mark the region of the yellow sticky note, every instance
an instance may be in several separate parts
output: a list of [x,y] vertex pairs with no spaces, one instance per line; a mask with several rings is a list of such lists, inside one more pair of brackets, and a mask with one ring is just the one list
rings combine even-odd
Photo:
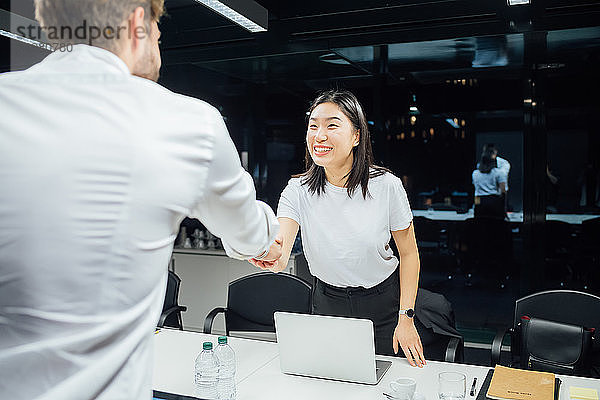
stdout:
[[599,400],[598,391],[595,389],[570,386],[570,399],[593,400]]

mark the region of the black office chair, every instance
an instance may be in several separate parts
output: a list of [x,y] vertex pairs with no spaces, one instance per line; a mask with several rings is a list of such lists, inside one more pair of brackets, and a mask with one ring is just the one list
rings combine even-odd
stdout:
[[582,222],[581,227],[581,237],[577,237],[577,249],[576,254],[578,255],[577,260],[579,274],[578,279],[582,284],[583,289],[587,290],[589,289],[600,294],[600,246],[597,245],[600,243],[600,217],[596,217]]
[[440,211],[454,211],[460,213],[466,212],[465,211],[465,209],[458,206],[452,204],[442,203],[434,203],[430,205],[429,204],[428,208],[432,208],[433,210]]
[[174,272],[169,271],[168,276],[167,286],[164,303],[163,304],[163,310],[158,323],[158,327],[164,327],[164,326],[177,328],[183,331],[183,327],[181,313],[187,311],[187,307],[179,305],[178,302],[179,289],[181,280]]
[[273,315],[275,311],[284,311],[302,313],[311,313],[312,305],[311,286],[303,280],[293,275],[282,273],[276,274],[268,272],[259,273],[243,277],[234,281],[229,284],[227,306],[226,308],[219,307],[214,309],[207,315],[204,325],[204,333],[211,333],[214,317],[220,313],[225,313],[226,334],[229,335],[230,331],[265,332],[275,332]]
[[413,218],[413,224],[418,247],[421,252],[430,253],[437,253],[443,245],[442,241],[442,237],[445,231],[438,222],[421,216],[417,216]]
[[436,337],[434,341],[428,342],[424,339],[423,334],[421,337],[422,343],[424,350],[424,356],[426,360],[440,361],[462,363],[464,362],[464,343],[463,339],[443,335],[435,334]]
[[562,221],[548,220],[544,222],[545,246],[546,281],[557,282],[561,288],[565,287],[569,287],[572,282],[576,280],[577,272],[576,256],[579,252],[576,249],[577,239],[572,225]]
[[[587,293],[569,290],[551,290],[537,293],[518,299],[515,304],[515,310],[512,328],[499,330],[492,343],[491,356],[491,367],[501,363],[501,343],[508,332],[511,337],[509,366],[527,369],[536,369],[536,365],[532,364],[530,360],[521,360],[523,326],[523,322],[536,319],[560,325],[550,325],[553,330],[538,336],[539,339],[535,346],[542,349],[546,344],[539,341],[546,337],[550,339],[544,354],[540,356],[551,365],[562,350],[579,346],[584,346],[579,338],[576,343],[568,343],[559,339],[559,332],[562,328],[570,326],[586,328],[592,335],[600,329],[600,297]],[[581,357],[589,357],[588,370],[582,373],[585,375],[594,376],[600,372],[598,368],[600,361],[600,349],[597,342],[594,338],[588,352]],[[556,370],[544,366],[545,370],[566,374],[570,373],[559,367],[560,362],[556,361]]]
[[473,276],[478,275],[491,278],[503,288],[507,278],[514,274],[513,240],[511,227],[509,223],[501,219],[486,217],[465,219],[460,236],[457,252],[459,264],[469,279]]
[[452,362],[458,362],[460,363],[464,361],[464,342],[461,334],[456,329],[454,312],[450,303],[443,295],[419,288],[417,294],[415,306],[416,316],[415,326],[417,327],[423,347],[426,360],[430,360]]

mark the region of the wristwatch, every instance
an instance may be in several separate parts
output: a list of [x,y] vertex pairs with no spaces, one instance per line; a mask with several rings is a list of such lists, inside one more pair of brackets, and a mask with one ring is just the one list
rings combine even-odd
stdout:
[[407,309],[400,309],[399,312],[399,316],[406,315],[407,317],[412,319],[415,315],[415,311],[411,308]]

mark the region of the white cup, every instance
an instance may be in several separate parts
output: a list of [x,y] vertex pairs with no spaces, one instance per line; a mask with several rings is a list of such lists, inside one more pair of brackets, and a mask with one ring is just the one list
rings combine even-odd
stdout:
[[395,399],[404,400],[412,400],[414,396],[416,388],[416,380],[412,378],[399,378],[394,381],[390,382],[391,394]]

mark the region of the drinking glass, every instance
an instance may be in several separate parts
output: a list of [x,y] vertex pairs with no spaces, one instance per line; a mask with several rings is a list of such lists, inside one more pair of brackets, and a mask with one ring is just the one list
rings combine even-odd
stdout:
[[439,383],[438,392],[440,400],[464,400],[466,392],[466,378],[465,374],[454,372],[441,372],[438,377]]

